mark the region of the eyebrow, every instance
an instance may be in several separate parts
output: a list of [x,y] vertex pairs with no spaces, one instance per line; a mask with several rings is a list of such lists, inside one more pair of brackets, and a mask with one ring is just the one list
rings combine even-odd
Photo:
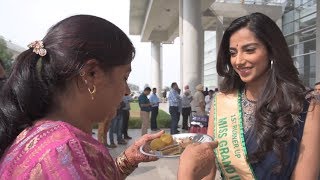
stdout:
[[[249,43],[244,45],[240,48],[244,49],[250,46],[254,45],[259,46],[259,43]],[[229,49],[232,49],[233,50],[237,48],[233,47],[229,47]]]

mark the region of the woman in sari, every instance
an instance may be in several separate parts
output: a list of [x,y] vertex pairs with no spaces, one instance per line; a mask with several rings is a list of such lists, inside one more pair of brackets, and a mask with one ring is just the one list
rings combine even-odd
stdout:
[[308,102],[305,98],[306,94],[305,88],[299,79],[297,70],[290,55],[285,39],[277,25],[268,17],[260,13],[255,13],[235,19],[225,31],[218,54],[217,61],[217,73],[224,78],[221,87],[221,93],[216,94],[211,108],[209,121],[208,134],[214,136],[219,142],[218,148],[215,149],[216,165],[209,176],[203,179],[212,179],[215,175],[217,169],[219,170],[217,176],[223,179],[282,179],[317,179],[319,173],[320,145],[319,140],[320,134],[320,102],[313,98]]
[[[21,53],[17,59],[10,75],[3,88],[0,99],[0,173],[1,179],[99,179],[116,180],[126,178],[141,162],[156,161],[156,158],[143,155],[138,148],[145,143],[160,136],[164,131],[155,134],[147,134],[139,139],[125,151],[114,161],[103,144],[92,138],[91,132],[92,124],[111,120],[115,115],[117,106],[121,101],[124,94],[130,93],[127,83],[128,76],[131,70],[131,62],[135,53],[135,49],[126,35],[115,25],[101,18],[88,15],[76,15],[63,20],[52,27],[42,41],[36,41],[28,45],[29,49]],[[198,169],[203,165],[211,166],[213,158],[213,148],[217,146],[214,142],[200,145],[196,144],[187,148],[181,157],[179,172],[179,179],[189,179],[186,177],[203,177],[211,170],[207,168]],[[196,156],[202,152],[206,152],[206,156]]]

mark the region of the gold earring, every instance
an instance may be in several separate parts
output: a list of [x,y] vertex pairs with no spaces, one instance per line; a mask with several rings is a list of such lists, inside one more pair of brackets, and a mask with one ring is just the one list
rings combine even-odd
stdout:
[[82,77],[85,75],[85,72],[83,71],[78,74]]
[[92,91],[89,87],[88,90],[91,95],[91,99],[94,100],[94,98],[93,94],[96,93],[96,87],[97,86],[93,85],[93,89]]

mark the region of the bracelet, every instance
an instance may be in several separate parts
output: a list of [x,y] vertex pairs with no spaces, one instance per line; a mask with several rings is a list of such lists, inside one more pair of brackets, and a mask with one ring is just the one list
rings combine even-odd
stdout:
[[123,151],[116,159],[116,165],[121,173],[126,176],[130,175],[138,166],[139,165],[133,165],[129,162],[127,157]]

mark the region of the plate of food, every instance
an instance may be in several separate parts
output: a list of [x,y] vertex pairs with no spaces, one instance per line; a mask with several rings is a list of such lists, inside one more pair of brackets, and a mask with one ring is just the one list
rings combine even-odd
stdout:
[[179,157],[183,151],[189,144],[198,143],[211,142],[214,140],[212,137],[205,134],[188,133],[184,133],[182,134],[178,134],[172,135],[168,134],[164,134],[159,138],[157,138],[147,143],[140,147],[140,152],[146,155],[161,158],[166,158]]

